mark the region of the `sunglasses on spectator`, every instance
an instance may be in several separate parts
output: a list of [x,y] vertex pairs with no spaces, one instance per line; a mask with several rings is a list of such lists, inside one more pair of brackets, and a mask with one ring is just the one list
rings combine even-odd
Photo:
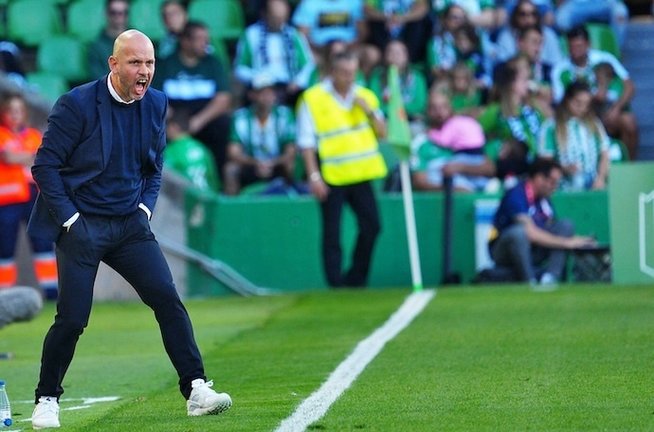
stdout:
[[116,16],[127,15],[128,11],[127,9],[115,10],[117,9],[110,9],[109,11],[109,15]]
[[529,16],[538,16],[538,12],[535,10],[520,10],[522,11],[518,11],[518,16],[524,17]]

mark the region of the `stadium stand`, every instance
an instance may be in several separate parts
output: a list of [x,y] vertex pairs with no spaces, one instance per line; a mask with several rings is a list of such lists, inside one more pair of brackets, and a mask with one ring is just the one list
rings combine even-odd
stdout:
[[209,30],[210,36],[213,39],[219,38],[224,39],[237,39],[243,32],[245,28],[245,20],[243,10],[238,0],[194,0],[189,5],[189,17],[194,20],[202,21],[206,24]]
[[40,0],[13,0],[7,4],[7,37],[14,42],[27,46],[36,46],[56,34],[60,34],[64,31],[63,20],[58,10],[58,6],[53,3]]
[[93,41],[98,35],[103,28],[105,24],[104,3],[96,0],[77,0],[69,5],[66,11],[66,27],[67,33],[86,43]]
[[68,82],[59,74],[57,73],[42,71],[38,71],[34,72],[31,72],[26,75],[26,79],[27,83],[31,89],[40,95],[50,103],[54,103],[56,99],[68,90],[69,86]]
[[[55,35],[44,41],[38,47],[36,62],[39,71],[48,72],[58,74],[70,84],[75,84],[80,82],[88,77],[86,63],[86,47],[84,43],[74,37],[67,35]],[[65,61],[62,61],[62,53],[65,53]]]
[[130,5],[130,27],[138,29],[146,34],[156,43],[162,39],[166,32],[160,13],[160,6],[163,0],[134,0]]

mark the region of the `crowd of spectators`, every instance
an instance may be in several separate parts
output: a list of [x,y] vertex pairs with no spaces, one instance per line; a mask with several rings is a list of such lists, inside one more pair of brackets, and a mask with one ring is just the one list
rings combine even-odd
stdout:
[[[636,159],[638,150],[636,116],[628,109],[635,88],[619,58],[592,45],[585,25],[598,22],[613,29],[618,41],[623,42],[627,8],[616,0],[609,0],[596,15],[570,18],[570,11],[582,8],[581,1],[567,0],[557,5],[547,1],[520,0],[498,4],[492,1],[427,3],[423,0],[371,0],[367,1],[321,0],[268,0],[260,3],[260,15],[251,17],[240,38],[231,42],[228,59],[221,62],[212,52],[210,33],[200,22],[190,21],[167,35],[176,35],[177,49],[159,60],[155,84],[169,95],[173,112],[182,103],[192,110],[189,132],[212,152],[221,184],[218,191],[232,196],[250,190],[266,193],[296,194],[305,192],[301,157],[296,150],[294,114],[301,92],[327,77],[332,57],[347,50],[360,58],[356,83],[372,90],[380,100],[382,112],[387,115],[389,67],[394,66],[399,70],[401,92],[413,136],[412,176],[416,190],[439,190],[443,176],[453,176],[455,188],[462,191],[495,191],[525,175],[530,161],[539,156],[556,159],[565,167],[561,187],[569,191],[606,188],[609,159]],[[203,72],[189,71],[189,29],[200,31],[202,42],[195,45],[195,56],[215,65]],[[165,23],[173,6],[183,12],[185,3],[165,0],[161,10]],[[563,97],[571,84],[581,95]],[[200,130],[214,127],[212,134]]]
[[[610,27],[620,45],[629,13],[621,0],[603,0],[592,3],[586,0],[471,0],[281,0],[241,1],[247,22],[239,38],[218,42],[207,23],[189,18],[190,1],[164,0],[157,10],[166,33],[157,42],[157,68],[153,86],[164,91],[170,100],[168,168],[179,172],[196,186],[233,196],[248,190],[288,194],[306,193],[303,163],[296,149],[295,116],[298,99],[305,90],[329,76],[330,58],[347,50],[360,58],[356,83],[374,91],[386,116],[389,97],[388,72],[391,65],[399,70],[401,92],[413,136],[412,171],[416,190],[438,190],[443,175],[456,175],[459,190],[490,191],[525,174],[529,162],[538,156],[554,158],[565,167],[562,189],[586,189],[606,187],[609,159],[636,159],[638,152],[638,127],[629,105],[635,91],[628,72],[617,57],[591,44],[587,24]],[[105,0],[105,27],[88,46],[88,70],[92,79],[106,73],[106,64],[115,36],[130,26],[130,2],[126,0]],[[7,42],[0,46],[0,59],[8,75],[22,78],[16,46]],[[463,126],[468,143],[447,141]],[[216,43],[226,43],[228,56],[219,56]],[[577,95],[566,94],[573,83],[584,83],[573,87]]]

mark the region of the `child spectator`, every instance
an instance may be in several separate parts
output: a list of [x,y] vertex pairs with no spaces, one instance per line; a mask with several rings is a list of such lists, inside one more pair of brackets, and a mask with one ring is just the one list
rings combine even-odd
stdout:
[[489,87],[491,84],[490,69],[490,58],[487,54],[483,45],[482,40],[475,27],[470,24],[465,24],[457,29],[453,34],[457,60],[465,62],[473,71],[475,79],[480,87]]
[[485,101],[486,97],[485,89],[482,89],[474,78],[474,73],[468,65],[464,62],[457,62],[447,75],[447,79],[436,84],[436,90],[447,95],[450,99],[454,113],[469,115],[475,117],[479,114]]
[[593,100],[596,111],[600,116],[606,113],[610,108],[614,104],[621,98],[624,92],[624,83],[617,75],[612,65],[606,61],[595,65],[594,72],[596,88]]
[[371,75],[369,87],[377,96],[381,103],[382,111],[388,116],[387,107],[390,95],[390,90],[387,85],[389,67],[392,65],[397,66],[403,102],[406,113],[410,121],[416,121],[421,120],[425,112],[427,97],[427,86],[425,77],[419,69],[412,67],[409,63],[408,51],[406,46],[402,41],[394,40],[387,44],[384,55],[384,65],[374,69]]
[[609,164],[609,139],[601,122],[594,112],[592,106],[592,94],[589,86],[582,82],[575,82],[567,88],[563,99],[556,109],[555,118],[547,120],[543,125],[539,148],[539,154],[544,157],[553,158],[558,161],[563,170],[564,177],[560,185],[563,190],[572,191],[595,189],[605,189]]

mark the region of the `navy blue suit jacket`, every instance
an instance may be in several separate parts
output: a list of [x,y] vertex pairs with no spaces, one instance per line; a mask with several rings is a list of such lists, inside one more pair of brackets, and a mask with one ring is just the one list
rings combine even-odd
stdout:
[[[33,210],[28,225],[28,232],[35,237],[56,241],[62,230],[62,225],[78,211],[75,201],[75,191],[102,173],[108,164],[112,143],[111,110],[112,102],[105,77],[77,87],[60,97],[53,107],[48,119],[48,125],[32,169],[33,177],[41,190]],[[144,179],[140,202],[153,212],[160,187],[164,148],[166,143],[165,126],[167,99],[164,93],[150,87],[139,103],[141,121],[139,137],[134,137],[133,142],[140,146],[142,172]]]

